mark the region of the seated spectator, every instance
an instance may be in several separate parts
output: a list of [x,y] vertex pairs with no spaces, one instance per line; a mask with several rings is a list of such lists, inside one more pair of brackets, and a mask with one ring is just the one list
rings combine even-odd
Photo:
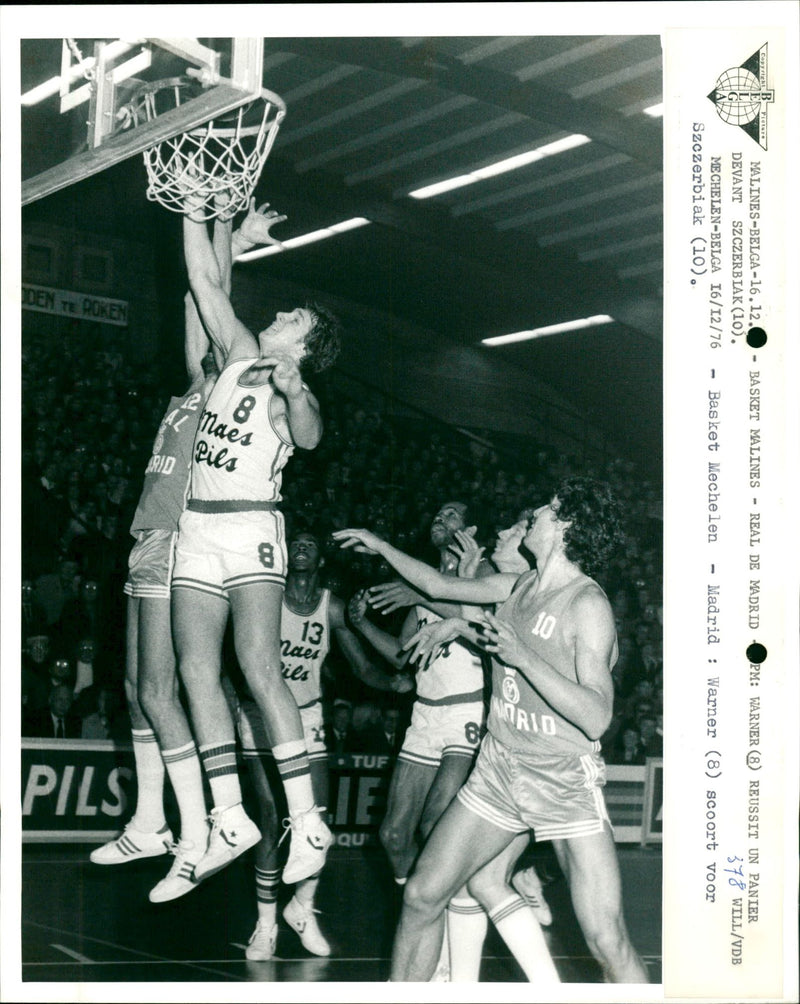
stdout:
[[634,722],[628,721],[621,727],[617,750],[614,762],[620,764],[645,764],[645,755],[641,745],[640,734]]
[[38,577],[34,584],[34,597],[44,610],[48,625],[52,626],[58,620],[67,601],[78,597],[81,578],[80,566],[76,557],[70,553],[62,555],[56,559],[54,570]]
[[78,643],[76,657],[76,677],[74,691],[75,697],[84,689],[93,685],[94,677],[95,641],[90,637],[85,637]]
[[69,685],[63,683],[55,686],[50,691],[47,708],[35,711],[28,715],[23,730],[23,734],[30,737],[53,738],[81,738],[81,718],[74,713],[72,689]]
[[123,744],[130,742],[130,723],[121,696],[114,687],[94,685],[83,690],[79,698],[82,717],[81,738],[110,740]]
[[402,746],[405,730],[402,726],[400,709],[394,706],[388,706],[383,709],[381,716],[381,722],[384,735],[389,751],[392,755],[396,755]]
[[350,702],[342,699],[335,699],[333,707],[330,724],[326,731],[326,738],[328,750],[335,753],[342,753],[346,751],[351,729],[352,713],[352,706]]
[[47,707],[47,701],[51,687],[48,669],[50,660],[50,636],[45,633],[38,633],[25,638],[22,656],[22,672],[27,684],[26,689],[28,711],[39,710]]
[[49,683],[51,688],[64,684],[70,687],[71,691],[74,692],[76,677],[75,671],[70,660],[61,654],[56,654],[49,663],[47,668],[48,672]]
[[22,629],[21,634],[23,639],[46,633],[47,621],[44,609],[34,596],[34,585],[30,579],[23,579],[22,584]]
[[657,720],[655,714],[643,713],[638,717],[637,722],[640,734],[640,744],[644,757],[663,757],[663,736],[658,734],[657,727]]

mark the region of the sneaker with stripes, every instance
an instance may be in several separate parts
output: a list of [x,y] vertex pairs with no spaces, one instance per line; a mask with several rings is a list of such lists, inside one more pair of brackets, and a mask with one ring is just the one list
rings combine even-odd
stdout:
[[240,802],[227,808],[213,808],[209,817],[211,828],[207,849],[198,863],[196,871],[196,880],[201,881],[216,873],[257,843],[261,837],[261,833],[257,826],[246,814]]
[[291,832],[291,840],[288,858],[281,878],[285,884],[295,884],[318,873],[324,866],[328,850],[334,839],[323,818],[325,808],[314,807],[284,821],[284,831],[280,843],[284,840],[287,834]]
[[129,822],[120,837],[97,848],[90,853],[90,860],[94,863],[104,865],[118,864],[169,853],[173,842],[172,832],[167,825],[157,832],[142,832],[134,827],[133,822]]
[[180,897],[197,887],[198,881],[195,877],[195,866],[203,855],[205,848],[196,846],[193,842],[181,840],[177,843],[173,844],[170,850],[174,855],[175,859],[168,873],[149,893],[149,901],[156,903],[166,902]]

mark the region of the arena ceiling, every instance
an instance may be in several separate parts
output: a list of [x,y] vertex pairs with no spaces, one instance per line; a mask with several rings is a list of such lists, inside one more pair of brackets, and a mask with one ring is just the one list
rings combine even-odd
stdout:
[[[624,439],[637,456],[661,456],[661,410],[663,177],[661,119],[644,112],[662,101],[662,54],[659,36],[516,35],[495,37],[265,38],[263,85],[283,97],[288,109],[256,194],[290,216],[279,236],[286,238],[355,217],[368,218],[370,225],[251,264],[269,276],[299,283],[312,293],[387,313],[421,340],[430,332],[456,346],[476,346],[482,338],[597,315],[611,315],[612,324],[481,351],[501,354],[523,381],[528,374],[556,388],[616,439]],[[409,196],[411,191],[577,135],[586,139],[557,154],[423,200]],[[22,41],[23,90],[34,78],[58,39]],[[33,143],[23,134],[23,180],[42,154],[42,127]],[[137,178],[143,174],[140,156],[135,158]]]

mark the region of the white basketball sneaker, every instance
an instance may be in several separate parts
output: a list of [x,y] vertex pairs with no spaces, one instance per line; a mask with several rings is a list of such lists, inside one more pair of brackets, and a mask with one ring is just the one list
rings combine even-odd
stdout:
[[150,891],[149,896],[150,901],[156,903],[166,902],[180,897],[191,891],[197,887],[198,882],[195,876],[195,868],[198,862],[202,858],[204,851],[203,847],[196,846],[193,842],[182,840],[172,846],[171,850],[175,857],[173,864],[166,876]]
[[273,956],[275,951],[278,933],[278,925],[274,924],[270,927],[259,920],[254,931],[249,940],[245,952],[246,959],[253,961],[269,961]]
[[284,821],[285,831],[281,841],[291,830],[291,841],[289,855],[282,874],[282,879],[285,884],[292,885],[316,874],[323,868],[328,850],[333,842],[333,837],[321,814],[326,810],[315,806],[305,812]]
[[196,881],[202,881],[219,871],[258,842],[261,837],[260,830],[245,812],[240,802],[225,809],[215,808],[210,813],[211,830],[207,850],[195,868]]
[[288,925],[296,931],[304,948],[313,954],[320,956],[328,956],[332,953],[330,946],[320,930],[315,915],[318,911],[310,906],[304,906],[294,896],[283,910],[283,916]]
[[90,860],[96,864],[107,865],[118,864],[169,853],[173,842],[172,832],[167,825],[157,832],[144,832],[136,829],[131,821],[126,826],[121,836],[91,851]]

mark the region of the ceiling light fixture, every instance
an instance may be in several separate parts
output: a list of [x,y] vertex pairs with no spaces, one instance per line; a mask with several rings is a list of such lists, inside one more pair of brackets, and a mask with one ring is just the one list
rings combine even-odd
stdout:
[[500,174],[520,168],[534,162],[566,151],[590,142],[590,138],[581,134],[573,134],[559,140],[493,163],[465,174],[413,190],[407,194],[411,197],[417,199],[429,198],[450,190],[472,184]]
[[663,102],[662,102],[643,109],[643,113],[648,115],[652,117],[659,117],[663,116],[664,108]]
[[595,315],[589,317],[556,324],[531,330],[523,331],[482,339],[482,344],[492,346],[501,345],[585,328],[614,322],[614,318],[609,315]]
[[320,229],[285,240],[279,245],[270,245],[240,254],[236,259],[237,262],[246,262],[270,255],[277,254],[283,251],[319,241],[371,223],[369,219],[361,217],[355,217]]

